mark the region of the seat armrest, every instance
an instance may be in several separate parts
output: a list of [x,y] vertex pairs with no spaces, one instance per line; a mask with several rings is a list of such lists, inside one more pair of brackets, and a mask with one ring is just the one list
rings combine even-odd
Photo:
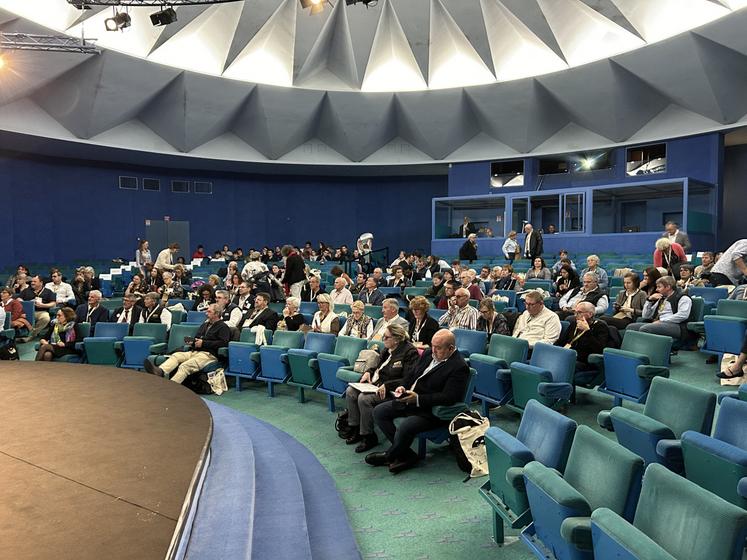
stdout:
[[438,418],[445,421],[450,421],[458,414],[465,411],[469,408],[467,404],[462,402],[463,403],[456,403],[452,405],[439,405],[432,407],[432,414]]
[[308,360],[308,367],[313,370],[318,370],[319,368],[318,359],[314,358],[312,358]]
[[150,350],[149,350],[151,354],[165,354],[168,347],[166,343],[155,343],[150,346]]
[[506,480],[512,487],[518,491],[525,493],[526,489],[525,481],[524,476],[524,467],[509,467],[506,471]]
[[603,410],[598,413],[597,418],[598,425],[603,428],[609,431],[614,431],[614,427],[611,418],[611,410]]
[[603,354],[590,354],[588,358],[588,364],[597,367],[598,369],[603,367],[604,363],[604,358]]
[[284,364],[288,364],[289,362],[288,360],[288,356],[287,352],[280,354],[280,362]]
[[361,381],[362,374],[354,371],[352,367],[346,366],[338,369],[336,373],[336,378],[348,383],[356,383]]
[[643,364],[648,364],[650,360],[647,355],[635,352],[620,349],[612,348],[606,348],[604,351],[604,355],[613,355],[639,361]]
[[737,493],[743,498],[747,498],[747,477],[742,477],[739,481],[737,485]]
[[497,369],[506,369],[509,367],[505,360],[488,355],[484,354],[472,354],[469,359],[478,363],[483,363],[488,365]]
[[261,355],[259,351],[255,351],[257,352],[252,352],[250,355],[250,359],[254,362],[259,364],[260,362],[261,364]]
[[591,517],[570,517],[563,520],[561,527],[561,535],[564,540],[572,544],[582,550],[592,550]]
[[569,400],[573,392],[573,385],[569,383],[559,382],[540,382],[537,386],[537,392],[539,395],[544,397],[565,400]]
[[496,375],[497,380],[501,382],[511,382],[511,368],[502,368],[497,370]]
[[724,399],[731,398],[738,399],[739,395],[738,391],[724,391],[726,392],[722,392],[717,395],[717,401],[719,405],[721,404]]
[[684,464],[681,440],[675,439],[665,439],[657,441],[656,452],[661,459],[663,464],[673,471],[678,473],[682,473],[684,469]]
[[224,358],[228,357],[228,347],[224,348],[219,348],[218,351],[218,356]]
[[612,409],[610,413],[613,422],[622,422],[641,432],[651,434],[663,439],[675,439],[674,434],[670,428],[664,424],[639,412],[638,412],[619,406]]
[[669,378],[669,367],[665,366],[639,365],[636,369],[637,374],[640,378],[645,379],[652,379],[657,376]]

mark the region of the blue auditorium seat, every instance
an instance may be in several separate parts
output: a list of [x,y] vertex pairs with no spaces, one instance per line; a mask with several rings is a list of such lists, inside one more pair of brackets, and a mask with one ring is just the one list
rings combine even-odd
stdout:
[[304,343],[304,333],[297,331],[293,332],[289,331],[276,331],[273,336],[272,345],[266,345],[259,347],[259,353],[261,365],[261,371],[254,377],[258,380],[266,382],[268,386],[268,396],[274,397],[274,385],[277,383],[284,383],[288,380],[290,373],[287,357],[287,352],[292,348],[302,348]]
[[535,399],[547,406],[563,405],[569,401],[573,392],[573,380],[576,362],[576,351],[539,342],[535,344],[529,364],[515,362],[510,364],[510,374],[513,393],[513,400],[508,406],[513,410],[522,413],[526,405],[531,399]]
[[511,337],[497,334],[492,334],[487,354],[474,353],[470,355],[470,366],[476,370],[477,374],[475,386],[474,397],[482,401],[482,414],[487,417],[489,413],[489,404],[504,405],[512,396],[511,387],[510,364],[514,362],[526,362],[529,346],[526,340]]

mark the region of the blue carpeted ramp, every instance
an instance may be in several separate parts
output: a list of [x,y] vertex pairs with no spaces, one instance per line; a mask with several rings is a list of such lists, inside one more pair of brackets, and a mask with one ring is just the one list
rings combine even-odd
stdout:
[[221,405],[206,401],[213,417],[214,429],[211,447],[211,461],[199,500],[185,556],[189,560],[243,560],[256,559],[331,560],[353,560],[361,557],[348,519],[333,480],[311,452],[291,436],[264,422]]

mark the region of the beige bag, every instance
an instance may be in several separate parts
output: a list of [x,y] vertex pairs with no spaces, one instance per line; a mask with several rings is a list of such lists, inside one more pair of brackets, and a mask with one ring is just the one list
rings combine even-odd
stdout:
[[223,393],[228,391],[228,388],[223,367],[219,368],[213,371],[207,373],[208,382],[214,394],[219,395]]

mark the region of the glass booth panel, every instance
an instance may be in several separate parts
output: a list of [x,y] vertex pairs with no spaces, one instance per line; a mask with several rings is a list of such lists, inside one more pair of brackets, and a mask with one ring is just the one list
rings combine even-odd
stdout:
[[512,222],[511,229],[517,232],[522,232],[525,224],[529,221],[528,206],[528,199],[524,198],[515,198],[512,202]]
[[560,217],[560,194],[553,195],[532,196],[530,200],[531,206],[531,222],[534,228],[540,229],[545,233],[555,232],[559,231]]
[[712,235],[716,233],[716,225],[715,221],[716,207],[716,189],[709,185],[690,181],[688,185],[687,231],[691,234],[701,234]]
[[584,210],[585,198],[584,193],[564,194],[564,205],[563,232],[583,232],[585,227],[584,218]]
[[487,238],[492,237],[502,238],[504,234],[504,219],[506,207],[505,197],[491,197],[460,200],[448,200],[444,199],[434,201],[434,239],[442,239],[460,237],[460,229],[466,218],[479,237]]
[[598,189],[593,191],[593,222],[592,226],[594,234],[609,233],[662,232],[665,223],[670,220],[682,223],[684,189],[683,182],[669,184],[653,185],[640,185],[607,189]]

